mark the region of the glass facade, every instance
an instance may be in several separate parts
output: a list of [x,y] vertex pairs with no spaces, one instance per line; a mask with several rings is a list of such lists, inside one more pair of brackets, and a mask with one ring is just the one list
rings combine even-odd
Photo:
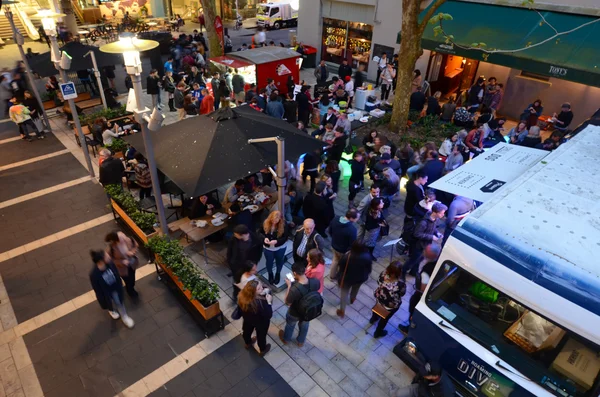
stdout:
[[369,62],[369,57],[374,26],[357,22],[349,22],[341,20],[327,18],[323,18],[322,59],[326,61],[341,64],[343,59],[347,59],[349,63],[353,68],[357,68],[359,64],[363,64],[366,72]]

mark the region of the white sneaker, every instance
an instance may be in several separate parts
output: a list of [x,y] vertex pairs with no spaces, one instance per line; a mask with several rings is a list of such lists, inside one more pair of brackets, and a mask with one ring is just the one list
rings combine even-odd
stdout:
[[120,317],[119,313],[115,311],[111,311],[109,310],[108,312],[111,317],[115,320],[118,320]]
[[135,324],[133,319],[127,315],[126,315],[121,318],[126,327],[131,328],[133,328]]

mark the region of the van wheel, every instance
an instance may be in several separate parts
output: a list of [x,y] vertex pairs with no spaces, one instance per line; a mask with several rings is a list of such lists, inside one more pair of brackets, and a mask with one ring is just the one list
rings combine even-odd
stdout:
[[273,26],[273,27],[275,30],[279,30],[281,27],[281,26],[280,22],[275,22]]

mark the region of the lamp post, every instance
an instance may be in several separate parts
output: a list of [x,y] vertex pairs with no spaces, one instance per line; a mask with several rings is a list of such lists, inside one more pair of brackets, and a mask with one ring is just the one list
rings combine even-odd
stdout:
[[83,56],[85,57],[90,56],[91,58],[94,70],[94,75],[95,75],[103,106],[106,111],[107,108],[107,104],[104,92],[104,88],[101,79],[101,74],[98,67],[94,51],[90,51]]
[[276,137],[251,139],[247,140],[249,144],[257,143],[274,142],[277,144],[277,154],[278,160],[276,173],[270,166],[269,170],[275,178],[278,189],[278,209],[283,216],[285,212],[284,209],[285,190],[287,181],[285,177],[285,141],[283,137]]
[[155,108],[149,118],[147,114],[150,110],[143,105],[142,100],[142,85],[141,78],[142,66],[140,58],[140,52],[149,50],[158,47],[158,41],[137,39],[135,35],[130,33],[126,33],[119,36],[119,41],[101,46],[100,51],[107,53],[122,54],[127,72],[131,78],[134,90],[136,102],[136,106],[135,115],[142,128],[142,134],[152,181],[153,189],[161,231],[164,235],[168,235],[168,230],[167,225],[160,187],[152,142],[150,134],[150,130],[155,131],[159,129],[165,117]]
[[18,4],[20,1],[10,0],[2,0],[0,4],[4,5],[4,11],[5,15],[8,20],[12,30],[14,42],[17,44],[23,63],[24,62],[30,87],[33,92],[35,97],[42,112],[42,116],[45,124],[49,131],[52,131],[51,127],[38,90],[35,84],[30,66],[24,51],[23,48],[24,38],[14,23],[13,16],[10,6],[13,4]]
[[[57,40],[56,19],[66,16],[65,14],[55,13],[49,10],[40,10],[35,16],[41,19],[43,28],[46,34],[50,38],[51,44],[51,59],[59,73],[63,83],[67,83],[67,79],[66,70],[70,68],[70,61],[71,57],[65,52],[60,51]],[[92,164],[86,141],[81,126],[75,103],[73,99],[67,99],[68,102],[84,156],[90,176],[95,177],[95,173]]]

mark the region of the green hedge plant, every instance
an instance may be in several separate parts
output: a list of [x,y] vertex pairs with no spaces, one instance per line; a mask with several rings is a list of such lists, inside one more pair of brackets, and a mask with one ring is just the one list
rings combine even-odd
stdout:
[[149,234],[154,233],[154,225],[156,222],[155,214],[142,211],[141,210],[138,203],[135,199],[131,192],[123,190],[120,185],[106,185],[105,190],[110,197],[115,201],[132,220],[144,233]]
[[160,256],[161,263],[171,270],[183,285],[184,289],[189,291],[193,299],[201,303],[204,307],[208,307],[217,302],[220,297],[218,285],[203,277],[201,271],[184,253],[183,248],[177,240],[172,240],[167,237],[157,235],[149,239],[147,245],[156,255]]

